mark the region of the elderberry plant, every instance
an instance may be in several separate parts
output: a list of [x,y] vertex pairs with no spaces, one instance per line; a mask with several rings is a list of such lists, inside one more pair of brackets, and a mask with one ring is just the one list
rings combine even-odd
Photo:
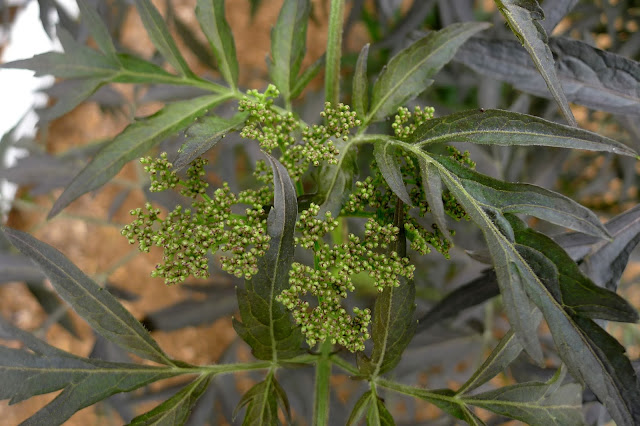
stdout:
[[[626,239],[621,230],[638,218],[634,212],[603,225],[594,213],[568,197],[542,187],[496,179],[478,171],[469,151],[450,144],[584,149],[638,158],[634,150],[623,143],[578,127],[559,80],[536,1],[496,0],[495,4],[530,56],[569,126],[530,115],[495,109],[473,109],[446,114],[429,106],[414,106],[437,74],[467,42],[475,42],[491,26],[483,22],[454,23],[411,42],[381,66],[375,82],[370,81],[366,66],[385,57],[369,58],[369,44],[361,49],[352,72],[350,94],[344,94],[342,42],[345,1],[330,0],[327,51],[319,61],[303,69],[307,30],[312,8],[311,0],[285,0],[272,32],[268,85],[263,89],[241,87],[234,38],[225,17],[225,0],[197,0],[196,17],[213,53],[219,78],[213,81],[195,74],[181,54],[161,15],[149,0],[134,1],[151,40],[172,71],[117,49],[106,26],[88,0],[77,0],[97,50],[60,31],[64,53],[51,52],[11,64],[68,79],[80,85],[85,96],[59,99],[51,115],[66,113],[101,86],[112,83],[190,86],[208,94],[166,104],[158,113],[135,122],[102,147],[59,196],[48,216],[55,216],[76,199],[113,179],[126,163],[138,159],[151,195],[145,205],[131,210],[132,221],[120,233],[143,254],[160,248],[163,257],[150,274],[171,285],[212,276],[218,267],[235,278],[238,312],[232,320],[237,335],[250,347],[254,360],[195,366],[168,356],[145,328],[111,295],[52,247],[21,231],[3,230],[12,244],[41,267],[58,293],[103,337],[155,365],[84,358],[57,349],[3,321],[0,338],[22,341],[29,350],[1,347],[0,380],[8,384],[0,394],[15,401],[62,388],[62,394],[28,420],[26,424],[62,424],[76,411],[118,393],[132,391],[157,380],[184,375],[192,380],[153,410],[125,420],[135,424],[186,424],[192,411],[210,410],[207,421],[217,423],[215,388],[220,374],[253,372],[251,388],[236,400],[231,422],[245,409],[242,424],[357,424],[365,417],[368,424],[393,424],[399,415],[388,395],[420,399],[469,424],[481,425],[487,417],[473,407],[530,424],[582,424],[582,390],[588,388],[618,425],[640,424],[640,387],[634,367],[621,346],[603,327],[605,321],[637,323],[638,312],[616,292],[618,271],[603,281],[591,265],[603,263],[601,251],[611,250],[606,266],[625,264],[637,238]],[[407,379],[405,355],[435,318],[483,302],[499,293],[510,327],[461,385],[432,390],[417,381],[418,370]],[[480,291],[470,303],[454,291],[420,319],[416,311],[416,290],[426,286],[417,272],[426,256],[440,263],[464,254],[465,235],[474,225],[481,230],[485,245],[471,254],[489,264],[481,278],[461,290]],[[499,385],[491,381],[523,353],[539,365],[554,366],[549,379]],[[227,145],[242,152],[242,160],[253,159],[250,178],[224,181],[210,161]],[[331,376],[339,369],[360,384],[344,418],[333,417]],[[324,108],[309,119],[300,106],[302,92],[324,67]],[[304,413],[304,403],[290,404],[291,380],[313,369],[312,411]],[[522,217],[530,216],[571,231],[553,239],[536,229]],[[181,194],[180,203],[162,208],[153,203],[155,192]],[[184,131],[181,147],[158,154],[160,143],[177,148],[170,137]],[[544,319],[551,337],[542,346],[538,328]],[[217,115],[222,105],[232,114]]]

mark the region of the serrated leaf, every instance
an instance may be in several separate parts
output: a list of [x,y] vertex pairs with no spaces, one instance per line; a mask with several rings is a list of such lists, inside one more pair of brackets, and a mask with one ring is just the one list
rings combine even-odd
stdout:
[[52,106],[45,109],[39,113],[40,118],[45,121],[50,121],[62,116],[73,109],[84,101],[99,89],[104,83],[104,78],[87,78],[79,80],[68,80],[60,82],[56,84],[47,90],[48,94],[57,99],[56,103]]
[[579,315],[595,319],[601,319],[634,323],[638,321],[638,313],[626,300],[614,292],[602,287],[597,286],[590,278],[582,273],[578,266],[560,246],[550,238],[544,235],[524,226],[516,217],[510,218],[515,230],[517,243],[525,245],[534,249],[539,253],[543,253],[556,267],[559,275],[559,289],[562,294],[561,300],[563,305]]
[[347,421],[346,426],[353,426],[357,424],[361,419],[368,407],[371,402],[372,392],[369,390],[362,395],[355,404]]
[[117,62],[116,50],[112,41],[109,31],[93,6],[86,0],[78,0],[77,2],[83,22],[89,30],[96,44],[103,53],[109,58]]
[[487,382],[504,370],[516,359],[523,349],[512,328],[503,337],[483,363],[464,384],[460,387],[456,393],[460,395],[465,394],[473,390]]
[[51,346],[28,333],[12,326],[0,318],[0,336],[4,339],[16,339],[27,345],[33,352],[0,346],[0,379],[4,385],[0,387],[0,399],[10,399],[10,404],[17,403],[33,396],[64,389],[55,399],[22,424],[29,425],[62,424],[77,411],[117,393],[130,391],[156,381],[182,374],[179,370],[163,367],[155,367],[124,363],[109,362],[79,357]]
[[392,143],[381,141],[374,144],[374,156],[379,169],[388,185],[399,198],[406,204],[410,206],[412,205],[410,196],[405,186],[398,159],[395,146]]
[[569,366],[573,374],[588,386],[605,406],[618,425],[636,425],[640,423],[640,384],[637,374],[625,353],[625,348],[621,345],[610,335],[593,321],[585,318],[573,317],[589,347],[596,355],[601,367],[590,375],[586,369],[577,373]]
[[171,66],[183,76],[196,77],[188,66],[185,60],[177,47],[163,18],[150,0],[135,0],[135,5],[146,31],[154,45]]
[[456,174],[465,188],[479,203],[497,208],[502,213],[521,213],[537,217],[552,223],[606,239],[610,237],[606,229],[592,211],[563,195],[534,185],[504,182],[479,173],[461,165],[449,157],[434,156],[440,164],[444,165],[447,169]]
[[132,123],[109,143],[101,149],[91,161],[74,179],[57,200],[49,213],[48,218],[55,216],[70,203],[82,195],[101,186],[118,173],[127,162],[143,155],[150,149],[164,138],[185,128],[194,120],[205,113],[211,108],[229,99],[227,95],[211,95],[189,100],[172,103],[153,115]]
[[128,424],[132,426],[155,425],[167,426],[182,425],[186,423],[194,406],[200,397],[207,389],[213,377],[212,375],[203,375],[188,385],[184,387],[176,394],[153,409],[135,418]]
[[225,80],[233,88],[237,87],[238,75],[238,64],[234,39],[229,25],[225,17],[225,4],[224,0],[198,0],[196,8],[196,16],[200,25],[210,44],[217,62],[219,70]]
[[469,142],[477,144],[508,146],[548,146],[596,151],[612,152],[620,155],[637,156],[635,151],[623,144],[614,140],[589,131],[559,124],[529,115],[500,110],[468,110],[429,120],[417,128],[412,137],[412,141],[419,147],[425,147],[431,144],[447,142]]
[[360,117],[365,117],[368,111],[369,98],[368,87],[367,65],[369,46],[368,42],[361,50],[357,60],[353,78],[353,83],[352,96],[354,108],[359,118]]
[[472,35],[489,27],[488,23],[463,23],[461,24],[453,24],[439,31],[431,33],[401,51],[391,59],[382,71],[374,85],[370,111],[364,120],[365,123],[381,120],[395,113],[399,107],[420,94],[433,82],[432,77],[447,63],[451,60],[460,46]]
[[[533,382],[506,386],[495,390],[464,398],[465,403],[480,407],[502,415],[522,421],[526,424],[534,426],[563,425],[584,425],[581,411],[582,405],[582,392],[579,384],[573,383],[560,386],[555,381],[549,383],[541,383]],[[561,378],[555,378],[558,382]]]
[[286,101],[291,100],[291,93],[306,51],[306,35],[310,10],[310,0],[285,0],[280,11],[277,21],[271,33],[271,60],[269,71],[272,80]]
[[295,80],[292,87],[290,97],[292,100],[298,97],[312,80],[324,69],[326,61],[326,56],[322,55],[301,73]]
[[[640,115],[640,63],[620,55],[599,49],[582,41],[559,37],[551,37],[548,44],[556,58],[557,73],[568,100],[593,109],[622,114]],[[545,82],[537,71],[528,54],[522,50],[517,41],[494,39],[471,38],[461,47],[455,59],[481,74],[510,83],[515,87],[528,93],[547,98],[551,97]]]
[[248,113],[239,113],[229,119],[227,119],[216,116],[208,116],[204,117],[186,130],[185,135],[187,139],[180,149],[177,157],[174,163],[174,170],[180,170],[184,168],[197,158],[205,153],[216,145],[226,134],[239,129],[243,126],[248,117]]
[[301,352],[302,335],[298,327],[294,325],[289,313],[284,306],[274,299],[289,286],[289,273],[294,253],[294,234],[297,217],[297,201],[294,186],[285,168],[274,158],[265,153],[274,173],[274,205],[269,214],[268,221],[268,232],[271,238],[267,252],[258,262],[258,274],[246,283],[246,290],[238,290],[238,303],[242,317],[242,323],[234,319],[233,325],[236,331],[252,348],[253,355],[259,359],[275,361],[292,357]]
[[14,246],[40,266],[51,282],[57,293],[64,300],[103,337],[144,358],[168,365],[174,365],[171,361],[140,323],[107,291],[96,284],[64,256],[61,252],[23,232],[8,228],[4,228],[4,232]]
[[42,76],[51,75],[62,78],[100,78],[107,79],[116,75],[119,69],[118,62],[103,55],[97,51],[77,42],[63,29],[58,28],[58,35],[65,49],[65,53],[53,52],[48,52],[34,56],[28,59],[24,59],[2,64],[1,68],[29,69],[35,71],[35,76]]
[[250,390],[245,393],[235,409],[232,417],[235,418],[239,410],[246,405],[248,405],[243,422],[243,426],[253,425],[257,426],[268,425],[279,425],[278,414],[278,404],[276,394],[272,388],[272,381],[275,380],[272,375],[269,375],[266,380],[254,385]]
[[321,205],[321,210],[319,214],[323,215],[325,212],[330,211],[333,217],[337,217],[341,209],[346,198],[352,187],[354,177],[357,172],[356,153],[356,149],[351,141],[347,142],[341,139],[334,142],[339,151],[337,159],[337,164],[329,164],[324,161],[318,169],[316,181],[318,185],[317,191],[314,197],[316,204]]
[[391,414],[386,407],[381,399],[377,397],[373,396],[371,398],[375,400],[369,405],[367,416],[367,426],[395,426],[395,423]]
[[544,79],[551,93],[561,109],[563,115],[572,126],[578,126],[571,110],[556,72],[553,54],[547,44],[548,40],[546,32],[538,21],[544,19],[544,13],[536,0],[495,0],[496,5],[507,21],[511,29],[528,52],[538,70]]

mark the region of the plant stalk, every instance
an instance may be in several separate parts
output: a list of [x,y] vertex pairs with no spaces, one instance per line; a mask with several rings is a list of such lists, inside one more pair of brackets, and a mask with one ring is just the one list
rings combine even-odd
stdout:
[[340,99],[340,69],[344,8],[344,0],[331,0],[327,46],[325,76],[325,101],[337,105]]
[[320,357],[316,364],[315,389],[313,417],[313,426],[325,426],[329,424],[330,389],[331,365],[332,367],[331,355],[332,345],[329,340],[325,340],[321,345],[321,350]]

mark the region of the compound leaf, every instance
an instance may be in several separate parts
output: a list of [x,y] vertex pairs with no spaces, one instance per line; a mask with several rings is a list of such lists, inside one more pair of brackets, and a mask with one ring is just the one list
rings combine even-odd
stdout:
[[547,146],[598,151],[610,152],[622,155],[638,156],[634,150],[619,142],[592,132],[556,123],[529,115],[500,110],[468,110],[429,120],[417,128],[412,137],[412,141],[421,148],[434,143],[453,142],[469,142],[477,144],[509,146]]
[[495,0],[496,4],[514,33],[528,52],[538,70],[543,77],[551,93],[558,104],[566,120],[573,126],[578,126],[571,110],[556,72],[553,55],[548,45],[547,33],[538,21],[544,19],[544,13],[536,0]]
[[174,162],[174,170],[180,170],[215,146],[227,133],[237,130],[242,127],[248,116],[248,113],[239,113],[229,119],[222,118],[217,116],[208,116],[204,117],[187,129],[186,134],[187,140],[179,150],[178,156]]
[[355,110],[359,117],[363,117],[367,114],[369,99],[367,69],[367,64],[369,49],[369,44],[367,43],[361,50],[357,60],[353,78],[353,87],[352,91],[353,93],[352,97]]
[[309,15],[311,9],[309,0],[285,0],[280,11],[276,24],[271,33],[271,59],[269,71],[272,80],[285,99],[289,100],[306,51],[306,37]]
[[171,66],[183,76],[196,77],[188,66],[185,60],[177,47],[163,18],[150,0],[136,0],[135,4],[143,24],[150,38],[154,45]]
[[248,405],[243,422],[243,426],[256,425],[254,426],[270,425],[279,426],[278,413],[278,406],[277,395],[272,387],[275,380],[272,375],[269,375],[266,380],[254,385],[241,399],[233,413],[233,418],[235,418],[239,410],[246,405]]
[[150,360],[169,365],[173,365],[172,361],[167,357],[150,335],[144,328],[110,293],[99,286],[88,277],[58,250],[26,233],[5,227],[4,232],[13,245],[39,265],[48,278],[59,295],[65,301],[102,336],[131,352]]
[[189,417],[194,406],[202,394],[206,391],[213,376],[211,375],[203,375],[183,388],[173,396],[153,409],[141,415],[134,418],[130,423],[131,426],[144,426],[151,425],[166,426],[181,425],[185,424]]
[[433,82],[432,77],[447,63],[451,60],[460,46],[472,35],[487,28],[490,24],[484,23],[457,23],[449,26],[439,31],[431,33],[406,48],[393,57],[381,72],[374,85],[370,111],[364,120],[365,124],[374,121],[379,121],[396,112],[398,107],[403,105],[420,94]]
[[502,213],[521,213],[537,217],[555,224],[603,238],[610,238],[609,234],[596,215],[590,210],[569,198],[553,191],[529,184],[520,184],[501,181],[479,173],[461,165],[449,157],[435,156],[438,162],[456,175],[466,190],[481,204],[493,206]]
[[198,0],[196,8],[196,16],[200,25],[210,44],[217,62],[219,70],[225,80],[233,88],[237,87],[238,75],[238,64],[234,39],[229,25],[225,17],[225,4],[224,0]]
[[541,383],[533,382],[506,386],[495,390],[464,398],[464,402],[477,406],[514,419],[520,420],[529,425],[558,425],[567,426],[584,424],[582,417],[582,390],[578,384],[572,383],[560,386],[561,377],[555,376],[550,383]]
[[289,358],[301,352],[302,335],[298,327],[294,326],[292,319],[284,306],[274,299],[289,286],[289,273],[294,254],[294,234],[297,217],[297,199],[293,184],[284,166],[268,154],[266,155],[274,174],[274,205],[269,214],[268,223],[268,232],[271,238],[267,252],[258,262],[258,274],[246,283],[246,290],[238,290],[238,302],[242,319],[242,323],[234,319],[233,325],[237,332],[252,348],[252,352],[256,358],[275,361],[281,358]]
[[80,10],[82,20],[88,28],[96,44],[103,53],[111,60],[117,61],[117,54],[108,29],[96,11],[87,0],[78,0],[77,3]]
[[163,139],[183,129],[210,109],[229,98],[225,95],[211,95],[189,100],[172,103],[153,115],[132,123],[109,143],[102,148],[91,161],[74,179],[57,200],[49,213],[48,218],[55,216],[65,207],[80,196],[101,186],[118,173],[127,162],[144,154]]

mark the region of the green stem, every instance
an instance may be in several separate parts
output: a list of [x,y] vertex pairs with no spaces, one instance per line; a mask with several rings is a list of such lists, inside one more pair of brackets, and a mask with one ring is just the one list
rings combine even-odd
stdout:
[[329,26],[327,44],[326,64],[325,73],[325,101],[330,102],[334,105],[338,105],[340,98],[340,92],[339,81],[342,41],[344,6],[344,0],[332,0],[331,5],[329,19]]
[[415,397],[418,393],[422,399],[429,399],[445,401],[451,403],[460,404],[460,400],[454,396],[450,396],[439,393],[429,391],[425,389],[410,386],[397,383],[386,379],[378,378],[375,382],[381,386],[396,392]]
[[313,425],[322,426],[329,424],[330,386],[331,369],[332,363],[331,355],[332,345],[329,340],[325,340],[321,345],[321,350],[320,357],[316,364],[315,389]]

